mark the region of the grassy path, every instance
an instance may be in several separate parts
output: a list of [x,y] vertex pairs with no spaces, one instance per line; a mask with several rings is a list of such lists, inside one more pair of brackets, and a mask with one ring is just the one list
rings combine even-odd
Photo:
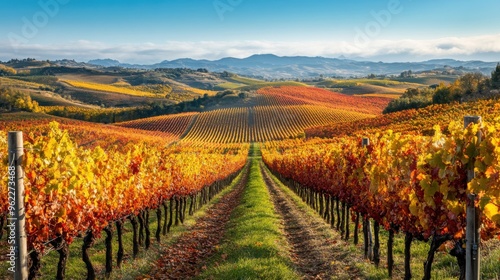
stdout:
[[228,229],[224,237],[224,241],[220,246],[216,255],[206,266],[206,270],[197,278],[201,279],[296,279],[300,278],[294,270],[288,254],[288,246],[285,238],[280,228],[280,218],[274,213],[274,207],[260,168],[260,157],[258,148],[253,147],[253,155],[250,159],[250,169],[248,183],[244,191],[241,203],[232,213]]

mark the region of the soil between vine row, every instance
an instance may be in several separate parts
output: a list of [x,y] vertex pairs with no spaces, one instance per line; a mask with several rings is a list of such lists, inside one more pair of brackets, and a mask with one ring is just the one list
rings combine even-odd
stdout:
[[303,279],[363,279],[360,272],[355,268],[355,264],[349,258],[346,248],[343,248],[343,241],[338,240],[333,240],[324,232],[331,230],[327,224],[316,218],[312,218],[310,214],[299,208],[295,202],[277,186],[262,163],[261,169],[266,183],[269,189],[276,211],[283,218],[283,226],[286,237],[291,247],[292,260]]
[[248,173],[249,165],[244,167],[243,173],[240,180],[235,188],[224,196],[206,212],[206,215],[196,221],[192,228],[181,235],[177,242],[168,248],[161,254],[162,256],[156,263],[156,268],[152,271],[147,279],[188,279],[197,275],[202,271],[203,265],[215,252],[222,239],[225,228],[230,218],[232,212],[240,202],[242,194],[248,180]]

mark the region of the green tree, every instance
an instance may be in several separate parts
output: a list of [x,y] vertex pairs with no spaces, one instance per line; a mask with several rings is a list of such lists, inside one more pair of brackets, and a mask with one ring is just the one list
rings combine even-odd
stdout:
[[391,101],[388,105],[384,110],[383,113],[389,113],[409,109],[416,109],[425,107],[432,104],[432,97],[435,91],[430,88],[408,88],[403,95],[399,98]]
[[491,77],[491,87],[494,89],[500,89],[500,63],[498,63],[495,70],[492,72]]
[[439,84],[441,85],[437,88],[435,93],[432,99],[434,104],[444,104],[452,102],[454,99],[451,88],[443,84]]
[[481,90],[481,86],[486,79],[488,79],[481,73],[478,72],[474,73],[468,73],[464,75],[458,79],[459,83],[459,87],[461,88],[462,94],[471,95],[469,94],[479,93]]

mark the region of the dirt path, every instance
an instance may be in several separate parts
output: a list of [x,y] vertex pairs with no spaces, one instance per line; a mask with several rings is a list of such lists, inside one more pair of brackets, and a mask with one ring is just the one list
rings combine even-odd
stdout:
[[277,186],[266,169],[262,167],[263,175],[272,197],[277,212],[283,219],[285,233],[288,241],[291,246],[292,259],[298,271],[303,277],[303,279],[362,279],[348,255],[348,250],[339,238],[334,239],[326,232],[331,231],[328,225],[319,218],[313,217],[298,207],[294,201]]
[[207,210],[206,215],[196,221],[190,230],[182,234],[177,242],[162,253],[162,258],[156,264],[156,269],[150,273],[150,279],[187,279],[197,275],[202,269],[202,265],[209,257],[215,253],[217,245],[220,244],[226,225],[229,220],[231,213],[240,202],[241,196],[248,180],[248,165],[244,170],[240,181],[234,190],[224,195],[217,203]]

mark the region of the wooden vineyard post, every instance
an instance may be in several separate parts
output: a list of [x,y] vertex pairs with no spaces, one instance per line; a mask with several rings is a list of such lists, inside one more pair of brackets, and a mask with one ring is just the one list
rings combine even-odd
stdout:
[[[474,205],[478,194],[472,194],[468,194],[468,200],[466,212],[467,225],[466,226],[466,280],[480,280],[480,275],[480,224],[479,226],[480,218],[480,210]],[[466,116],[464,119],[464,128],[467,128],[471,124],[481,124],[481,116]],[[472,158],[467,171],[467,183],[471,182],[475,177],[474,166],[474,158]],[[480,144],[482,135],[480,131],[478,131],[477,138],[477,143]]]
[[[373,258],[373,243],[371,231],[371,224],[369,219],[366,219],[366,221],[364,221],[364,238],[365,257],[366,257],[370,260],[374,259]],[[370,144],[369,138],[363,138],[362,141],[362,146],[365,147],[369,146]]]
[[365,147],[369,146],[370,143],[369,138],[363,138],[362,141],[362,146]]
[[19,280],[24,280],[28,278],[27,236],[25,232],[25,218],[24,193],[24,174],[22,168],[22,161],[24,153],[23,142],[23,136],[22,132],[9,132],[8,137],[9,162],[8,173],[8,200],[9,206],[8,210],[9,214],[8,223],[8,241],[9,271],[14,273],[14,279]]

